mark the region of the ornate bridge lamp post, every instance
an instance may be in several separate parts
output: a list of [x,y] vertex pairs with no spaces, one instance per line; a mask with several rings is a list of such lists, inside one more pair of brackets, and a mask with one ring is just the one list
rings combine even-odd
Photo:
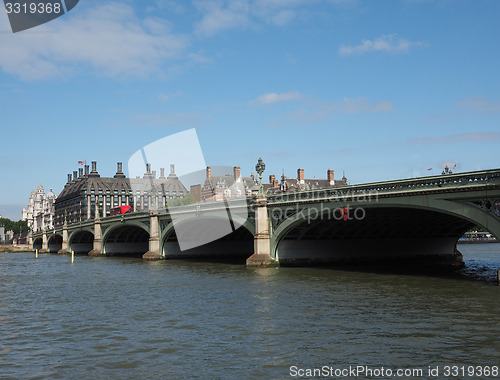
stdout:
[[266,165],[265,164],[261,157],[259,157],[258,161],[255,167],[256,171],[259,175],[259,195],[263,195],[264,193],[262,183],[262,174],[265,170]]
[[246,264],[247,266],[256,267],[264,267],[277,265],[277,263],[270,255],[271,252],[269,226],[269,220],[267,208],[267,200],[263,190],[262,179],[262,174],[265,169],[265,164],[261,157],[259,158],[255,168],[259,176],[259,193],[256,199],[255,206],[255,223],[254,246],[254,254],[247,259]]

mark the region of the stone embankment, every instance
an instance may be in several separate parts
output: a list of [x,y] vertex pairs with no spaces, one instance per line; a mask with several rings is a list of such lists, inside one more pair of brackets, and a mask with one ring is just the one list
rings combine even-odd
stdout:
[[0,253],[3,252],[30,252],[34,250],[28,245],[0,245]]

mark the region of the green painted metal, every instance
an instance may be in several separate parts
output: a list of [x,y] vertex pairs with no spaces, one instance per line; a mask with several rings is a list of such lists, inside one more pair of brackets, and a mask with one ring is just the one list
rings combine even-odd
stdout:
[[[466,220],[485,228],[500,240],[500,169],[462,173],[353,185],[274,195],[267,198],[270,220],[271,252],[274,253],[279,242],[290,230],[304,221],[309,213],[318,210],[332,209],[346,206],[354,208],[390,207],[399,208],[403,211],[414,208],[444,213]],[[112,230],[125,225],[129,226],[133,225],[144,229],[149,233],[149,213],[142,212],[101,218],[103,243]],[[193,213],[216,213],[225,207],[224,203],[212,202],[184,208],[180,207],[175,209],[177,217],[184,212],[186,221],[193,217]],[[171,216],[167,210],[158,211],[160,226],[160,250],[163,250],[164,241],[174,228]],[[79,231],[88,231],[93,233],[94,220],[89,220],[84,222],[68,225],[68,241]],[[252,198],[247,198],[249,220],[236,216],[236,221],[253,234],[255,230],[253,217]],[[54,234],[62,236],[62,226],[46,232],[48,237]],[[42,237],[42,232],[32,233],[33,241]]]

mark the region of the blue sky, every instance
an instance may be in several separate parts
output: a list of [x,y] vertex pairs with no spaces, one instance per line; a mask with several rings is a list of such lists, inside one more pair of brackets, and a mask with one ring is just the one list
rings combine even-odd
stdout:
[[106,1],[82,0],[71,12],[42,26],[12,35],[6,14],[0,11],[0,123],[1,127],[0,174],[0,214],[18,220],[32,190],[41,183],[59,193],[79,160],[97,161],[101,176],[113,176],[117,160],[126,163],[131,155],[143,146],[174,133],[195,127],[207,165],[239,165],[247,176],[260,155],[267,164],[265,179],[270,174],[295,176],[297,168],[304,168],[306,177],[326,178],[326,169],[334,169],[338,178],[344,169],[351,184],[440,173],[445,163],[454,163],[458,172],[500,167],[500,74],[500,1],[433,0],[370,1],[354,0],[248,0]]

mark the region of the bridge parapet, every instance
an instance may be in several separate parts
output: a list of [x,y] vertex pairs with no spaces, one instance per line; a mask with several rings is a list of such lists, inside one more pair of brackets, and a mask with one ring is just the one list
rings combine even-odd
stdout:
[[354,198],[364,200],[369,200],[373,197],[377,197],[385,195],[407,195],[411,193],[454,191],[469,191],[475,188],[493,187],[494,188],[500,187],[500,169],[491,170],[426,177],[411,179],[388,181],[356,185],[351,185],[334,188],[328,188],[311,190],[292,193],[286,193],[274,195],[268,197],[268,205],[300,201],[343,200]]

